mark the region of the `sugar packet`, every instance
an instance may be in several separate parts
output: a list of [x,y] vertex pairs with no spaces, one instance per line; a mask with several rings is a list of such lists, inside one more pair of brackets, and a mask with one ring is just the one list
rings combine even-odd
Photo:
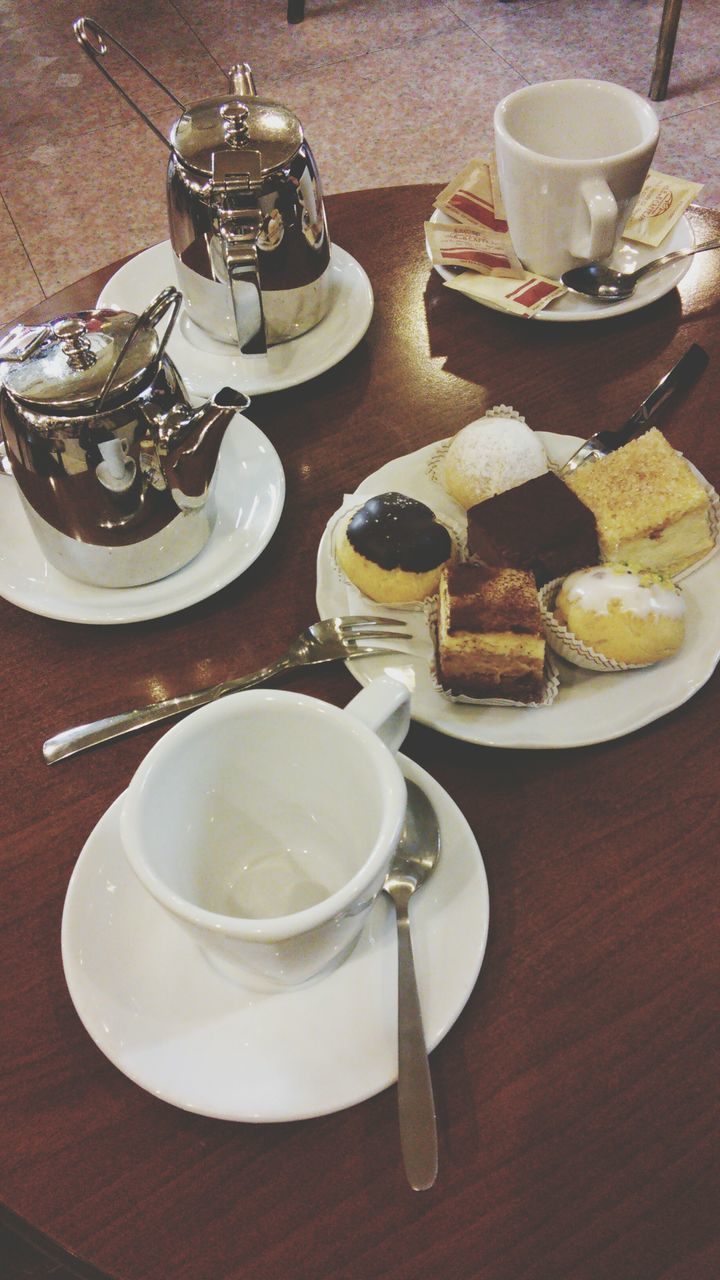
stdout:
[[436,265],[463,267],[469,270],[502,277],[524,278],[526,273],[512,247],[509,236],[491,232],[480,226],[463,223],[443,223],[427,221],[424,226],[432,262]]
[[484,159],[474,159],[440,192],[434,202],[435,207],[460,222],[483,226],[490,231],[508,235],[508,228],[501,202],[496,170],[493,176],[494,164]]
[[497,309],[524,317],[531,317],[555,299],[566,293],[566,289],[555,281],[527,272],[523,280],[509,279],[498,276],[488,276],[466,271],[452,280],[445,282],[445,286]]
[[623,238],[654,247],[658,247],[678,221],[690,203],[702,191],[703,185],[667,175],[650,169],[631,215],[623,231]]

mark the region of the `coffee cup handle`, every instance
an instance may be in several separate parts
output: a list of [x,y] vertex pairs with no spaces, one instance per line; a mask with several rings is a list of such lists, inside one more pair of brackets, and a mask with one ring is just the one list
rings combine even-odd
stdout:
[[618,218],[618,207],[614,195],[602,177],[586,178],[580,187],[581,205],[578,211],[577,224],[570,242],[570,252],[576,257],[588,261],[604,259],[612,253],[615,243]]
[[371,729],[391,751],[397,752],[405,739],[410,725],[410,692],[402,683],[389,677],[381,676],[374,680],[348,703],[344,710]]

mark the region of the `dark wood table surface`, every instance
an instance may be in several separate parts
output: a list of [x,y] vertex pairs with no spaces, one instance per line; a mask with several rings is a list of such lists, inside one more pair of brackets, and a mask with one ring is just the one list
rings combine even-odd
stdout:
[[[451,434],[496,403],[513,404],[535,429],[582,435],[621,423],[691,341],[700,341],[712,359],[699,384],[659,413],[656,424],[719,487],[720,254],[701,255],[677,290],[645,309],[598,323],[554,324],[503,317],[444,289],[425,258],[422,227],[435,189],[420,186],[342,194],[327,201],[332,237],[366,267],[375,292],[375,313],[366,339],[331,372],[289,391],[255,399],[249,414],[276,446],[285,468],[288,497],[277,532],[257,563],[224,590],[183,613],[134,626],[92,627],[47,620],[0,600],[3,675],[2,902],[2,1201],[5,1220],[83,1275],[133,1280],[536,1280],[702,1280],[720,1273],[717,1205],[717,976],[712,931],[718,897],[718,675],[671,714],[619,740],[576,750],[496,750],[461,742],[414,724],[404,750],[438,779],[464,811],[480,844],[489,880],[491,933],[480,977],[461,1017],[431,1057],[439,1121],[440,1172],[435,1189],[418,1195],[407,1187],[400,1161],[394,1088],[343,1112],[300,1122],[254,1125],[213,1120],[177,1109],[131,1084],[95,1047],[71,1006],[60,963],[60,921],[69,876],[85,840],[163,728],[143,732],[49,768],[41,756],[41,741],[62,727],[151,700],[160,686],[172,694],[260,666],[315,616],[315,555],[324,524],[344,494],[384,461]],[[289,675],[283,684],[344,705],[358,688],[343,666]],[[93,305],[112,267],[82,280],[28,313],[35,319]],[[698,237],[720,233],[720,215],[695,208],[688,214]],[[706,620],[717,628],[718,600],[707,600]]]

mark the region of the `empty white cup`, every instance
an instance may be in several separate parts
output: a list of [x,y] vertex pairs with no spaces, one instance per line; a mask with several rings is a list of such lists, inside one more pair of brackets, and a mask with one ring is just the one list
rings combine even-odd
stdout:
[[175,726],[152,748],[130,782],[121,811],[121,838],[128,861],[144,887],[197,940],[215,967],[247,984],[268,988],[302,983],[340,962],[355,943],[383,881],[403,827],[407,789],[395,755],[409,727],[409,693],[401,683],[382,676],[356,696],[344,710],[302,694],[266,689],[241,692],[200,709]]
[[647,175],[659,137],[659,120],[649,103],[633,91],[614,83],[587,79],[568,79],[531,84],[505,97],[495,108],[494,126],[497,169],[511,240],[518,257],[528,270],[556,280],[565,271],[584,262],[607,259],[615,248]]

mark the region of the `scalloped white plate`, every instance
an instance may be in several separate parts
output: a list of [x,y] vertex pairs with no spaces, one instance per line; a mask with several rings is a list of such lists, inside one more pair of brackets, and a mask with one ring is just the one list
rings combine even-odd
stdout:
[[[539,708],[473,707],[449,702],[434,688],[430,672],[432,648],[424,613],[404,611],[400,614],[413,630],[407,653],[365,658],[347,668],[364,685],[383,672],[403,681],[412,691],[412,717],[447,735],[481,745],[510,748],[550,749],[590,745],[618,738],[656,720],[691,698],[711,676],[720,657],[720,612],[713,604],[720,596],[720,555],[716,554],[681,580],[686,606],[686,641],[676,656],[655,666],[616,674],[594,674],[560,661],[560,691],[552,706]],[[436,443],[390,462],[363,481],[354,494],[361,499],[393,489],[427,503],[440,516],[457,522],[460,509],[427,470],[443,442]],[[319,547],[317,561],[317,603],[321,616],[368,611],[369,602],[351,587],[338,570],[331,553],[331,533],[337,514],[329,520]],[[552,464],[561,467],[582,442],[580,438],[538,432]],[[393,616],[391,606],[374,604],[371,611]]]

